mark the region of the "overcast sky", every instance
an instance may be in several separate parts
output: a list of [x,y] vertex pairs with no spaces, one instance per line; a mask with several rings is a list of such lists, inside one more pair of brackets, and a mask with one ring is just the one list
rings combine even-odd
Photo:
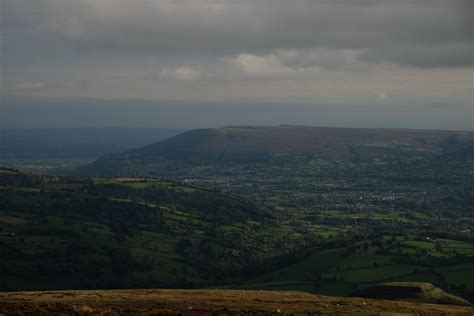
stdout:
[[[2,98],[0,123],[7,127],[117,125],[163,125],[174,127],[238,124],[252,124],[301,123],[316,125],[473,129],[473,0],[362,0],[358,1],[272,0],[1,0],[1,70]],[[112,118],[90,119],[100,111],[113,113]],[[68,107],[80,112],[83,103],[83,115],[68,115]]]

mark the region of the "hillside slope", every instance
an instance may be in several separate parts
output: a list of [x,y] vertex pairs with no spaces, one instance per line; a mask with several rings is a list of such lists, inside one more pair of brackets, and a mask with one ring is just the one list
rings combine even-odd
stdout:
[[274,249],[284,249],[278,240],[264,236],[259,231],[272,224],[272,216],[269,211],[239,196],[156,180],[133,178],[98,178],[48,177],[23,174],[12,169],[0,169],[0,253],[2,268],[0,272],[0,290],[41,289],[143,287],[193,287],[217,282],[230,270],[239,268],[251,262],[273,255]]
[[383,156],[402,153],[408,155],[434,153],[470,142],[474,139],[472,133],[464,132],[414,130],[330,128],[299,126],[249,127],[230,127],[189,131],[163,141],[152,144],[142,148],[115,155],[104,156],[87,167],[82,168],[79,172],[83,174],[123,175],[128,174],[167,174],[170,168],[212,164],[238,164],[266,162],[288,156],[309,155],[330,158],[338,158],[364,155],[377,156]]
[[467,301],[461,298],[446,292],[436,287],[429,283],[409,282],[389,282],[365,288],[357,291],[352,294],[351,296],[378,299],[386,299],[410,301],[424,303],[444,304],[453,305],[459,305],[470,306],[471,304]]
[[312,295],[302,292],[231,291],[205,290],[122,290],[118,291],[80,291],[0,293],[0,314],[5,315],[17,315],[21,313],[39,315],[54,315],[58,314],[81,315],[142,315],[146,314],[161,315],[274,315],[280,314],[289,315],[401,315],[471,315],[474,311],[472,307],[427,304],[355,298],[329,297]]

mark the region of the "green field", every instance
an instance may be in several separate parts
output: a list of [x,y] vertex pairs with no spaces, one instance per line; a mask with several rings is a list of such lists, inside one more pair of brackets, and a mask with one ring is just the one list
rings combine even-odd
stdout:
[[[299,262],[257,278],[243,285],[231,286],[237,288],[273,290],[278,289],[284,290],[291,289],[331,295],[348,295],[358,288],[385,282],[401,281],[428,282],[446,288],[450,288],[454,291],[474,291],[473,281],[474,265],[470,263],[455,265],[447,265],[435,268],[417,264],[399,263],[396,256],[388,254],[381,255],[377,254],[369,254],[351,253],[344,249],[333,249],[319,252]],[[426,249],[426,244],[414,241],[408,241],[409,248],[419,244],[420,249]],[[450,244],[458,244],[455,240]],[[445,240],[449,244],[450,240]]]
[[[285,179],[260,179],[266,186],[249,186],[249,192],[243,191],[243,183],[234,189],[241,194],[214,188],[208,189],[188,184],[145,177],[66,177],[30,175],[0,167],[0,254],[3,259],[0,274],[0,288],[10,290],[81,288],[164,287],[214,287],[283,290],[299,290],[330,295],[347,295],[360,288],[384,282],[401,281],[427,282],[465,297],[471,297],[474,290],[472,281],[474,246],[468,234],[469,217],[464,215],[469,205],[451,217],[433,217],[411,201],[422,193],[407,191],[405,187],[396,193],[372,192],[373,187],[359,191],[349,188],[346,181],[325,178],[302,181],[301,186],[291,187],[303,175],[291,174],[287,184],[283,185]],[[341,161],[336,163],[341,168],[354,165]],[[327,164],[315,164],[318,169]]]

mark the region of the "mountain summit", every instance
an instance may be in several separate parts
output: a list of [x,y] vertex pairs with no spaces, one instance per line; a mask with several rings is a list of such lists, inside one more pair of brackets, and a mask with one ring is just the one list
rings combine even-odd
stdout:
[[271,127],[243,126],[192,130],[142,148],[125,152],[120,154],[104,156],[88,166],[81,169],[80,173],[91,174],[113,175],[122,174],[152,174],[157,170],[169,168],[177,168],[190,165],[204,165],[224,163],[240,164],[266,162],[289,155],[310,155],[325,158],[337,158],[348,157],[356,153],[365,152],[388,154],[395,152],[430,152],[435,153],[473,140],[472,133],[464,132],[393,129],[372,129],[332,128],[282,125]]

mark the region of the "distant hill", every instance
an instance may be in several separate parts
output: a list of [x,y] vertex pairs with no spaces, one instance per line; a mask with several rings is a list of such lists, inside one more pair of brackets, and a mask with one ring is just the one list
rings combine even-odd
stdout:
[[376,299],[399,300],[403,300],[422,303],[429,303],[442,304],[457,305],[472,306],[469,302],[457,296],[447,293],[441,289],[436,287],[429,283],[407,282],[393,282],[389,283],[384,283],[359,290],[352,294],[352,296]]
[[142,148],[125,152],[120,154],[104,156],[93,163],[81,169],[79,173],[112,175],[121,174],[150,174],[159,175],[167,172],[169,168],[214,164],[238,164],[259,163],[308,155],[326,158],[355,158],[362,159],[381,156],[405,155],[406,156],[436,154],[461,148],[474,141],[473,133],[467,132],[391,129],[370,129],[330,128],[298,126],[259,127],[245,126],[210,129],[192,130]]

